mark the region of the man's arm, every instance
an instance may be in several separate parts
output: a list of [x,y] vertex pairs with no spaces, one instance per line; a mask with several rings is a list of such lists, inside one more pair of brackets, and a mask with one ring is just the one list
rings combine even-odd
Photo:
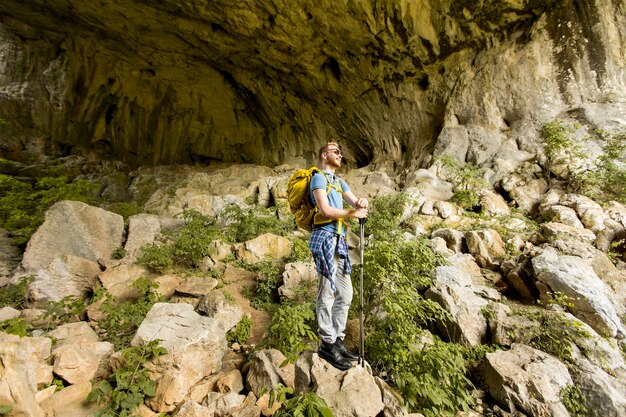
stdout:
[[[367,205],[364,207],[359,207],[355,206],[355,210],[351,210],[341,209],[330,206],[326,192],[324,189],[315,189],[313,192],[314,197],[320,212],[323,216],[332,219],[336,219],[350,217],[361,219],[367,217],[368,210],[367,209]],[[343,193],[345,199],[346,194],[350,193],[354,199],[353,202],[358,203],[352,192]],[[352,204],[349,200],[348,203]]]
[[367,209],[369,205],[369,203],[367,199],[366,198],[362,198],[358,199],[354,194],[352,191],[347,191],[343,193],[343,196],[344,200],[354,207],[357,208],[363,208]]

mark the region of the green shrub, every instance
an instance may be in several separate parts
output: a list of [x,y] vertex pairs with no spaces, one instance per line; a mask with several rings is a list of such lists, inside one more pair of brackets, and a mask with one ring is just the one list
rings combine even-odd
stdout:
[[463,356],[463,348],[458,345],[438,342],[434,345],[429,345],[418,351],[412,350],[404,362],[394,367],[391,373],[391,378],[401,392],[409,410],[416,410],[428,417],[440,416],[444,415],[453,416],[460,410],[467,411],[474,402],[471,392],[473,386],[470,380],[466,377],[467,363]]
[[557,121],[553,121],[543,126],[544,151],[547,158],[547,168],[548,173],[555,171],[554,167],[558,167],[558,175],[565,180],[567,185],[571,191],[578,192],[598,201],[604,201],[615,200],[622,203],[626,202],[626,166],[624,162],[626,158],[626,132],[609,133],[600,131],[593,133],[588,139],[600,144],[603,152],[598,158],[593,159],[588,156],[573,138],[574,127]]
[[269,342],[270,346],[280,350],[287,358],[287,362],[294,362],[304,350],[308,349],[312,341],[317,340],[317,336],[313,329],[315,325],[315,311],[313,303],[306,303],[294,305],[282,305],[277,308],[273,315],[268,331]]
[[451,182],[454,188],[453,200],[466,210],[475,211],[480,207],[480,195],[479,191],[487,186],[486,182],[482,177],[482,173],[479,167],[470,163],[460,163],[450,155],[444,154],[436,159],[436,163],[439,164],[439,176]]
[[27,308],[27,291],[28,287],[34,278],[32,275],[19,278],[18,284],[11,284],[4,287],[0,290],[0,308],[8,306],[21,310]]
[[124,247],[120,246],[115,249],[111,255],[112,259],[118,259],[116,260],[123,259],[125,256],[126,258],[127,253]]
[[60,301],[49,301],[46,303],[45,310],[42,317],[58,326],[58,325],[67,323],[71,321],[80,321],[79,316],[85,311],[85,301],[75,296],[66,296]]
[[473,190],[458,190],[454,192],[452,200],[460,206],[465,210],[470,211],[476,211],[480,206],[481,199],[480,195],[477,191]]
[[282,407],[278,409],[274,416],[275,417],[334,417],[334,415],[323,399],[314,393],[301,393],[284,403]]
[[147,244],[142,246],[140,250],[140,255],[137,259],[137,263],[146,267],[156,272],[162,272],[172,267],[171,251],[172,250],[170,245]]
[[308,240],[299,238],[292,241],[292,249],[290,255],[285,259],[285,263],[302,262],[309,262],[313,260],[310,250],[308,247]]
[[272,308],[272,305],[279,302],[278,288],[283,284],[282,277],[283,267],[278,263],[271,260],[267,260],[251,264],[239,261],[234,263],[238,266],[253,272],[257,272],[257,276],[254,289],[251,295],[251,305],[256,309],[268,310]]
[[254,238],[262,234],[271,233],[282,236],[293,230],[294,226],[292,222],[280,220],[274,211],[259,206],[255,206],[250,209],[243,209],[235,204],[231,204],[223,211],[223,217],[231,222],[225,229],[225,233],[229,240],[235,242],[243,242]]
[[203,258],[210,255],[211,244],[216,240],[223,239],[222,229],[217,225],[215,220],[194,210],[186,210],[180,216],[185,220],[185,225],[180,229],[173,233],[172,255],[175,262],[180,263],[188,267],[195,267],[199,266]]
[[15,318],[9,319],[0,322],[0,331],[10,334],[13,334],[22,337],[28,335],[33,328],[30,324],[26,322],[20,316]]
[[569,412],[571,416],[576,417],[582,417],[588,415],[588,409],[586,405],[586,399],[581,391],[578,387],[574,385],[570,385],[561,390],[560,397],[563,403]]
[[403,192],[388,196],[376,197],[371,200],[369,213],[365,228],[365,235],[375,234],[377,239],[388,239],[392,237],[391,235],[400,233],[400,221],[405,207],[410,198]]
[[109,211],[121,215],[126,221],[130,217],[138,214],[143,213],[143,207],[134,203],[124,202],[115,202],[106,204],[103,208]]
[[237,343],[241,345],[246,343],[248,341],[253,323],[252,319],[248,316],[244,315],[240,322],[232,329],[227,333],[227,340],[229,344]]
[[[418,239],[407,241],[397,239],[393,241],[372,241],[366,249],[364,259],[364,308],[367,358],[373,366],[386,371],[402,393],[411,410],[431,415],[449,414],[469,404],[471,384],[465,376],[467,362],[463,356],[463,351],[451,344],[438,343],[434,346],[418,350],[420,338],[425,332],[424,328],[431,327],[437,321],[446,322],[452,318],[441,306],[433,301],[424,299],[418,289],[426,289],[432,284],[430,276],[435,267],[445,263],[445,258],[431,250],[426,240]],[[361,272],[357,266],[353,279]]]
[[142,345],[125,348],[121,353],[122,363],[111,375],[90,392],[87,401],[106,405],[94,413],[96,417],[124,417],[132,416],[136,408],[144,402],[146,397],[153,397],[156,393],[156,383],[150,379],[149,372],[143,365],[145,363],[167,353],[166,349],[158,346],[159,340],[154,340]]
[[537,326],[532,329],[531,338],[529,345],[544,352],[551,354],[566,364],[573,365],[574,361],[572,347],[576,345],[579,339],[589,338],[591,336],[580,322],[570,319],[561,312],[544,310],[533,306],[521,306],[512,309],[513,314],[527,317],[536,322]]
[[162,297],[157,293],[158,285],[159,284],[146,278],[139,278],[133,283],[133,287],[139,292],[139,298],[119,303],[116,298],[109,293],[98,294],[98,297],[102,297],[103,301],[100,307],[105,316],[97,323],[103,333],[102,338],[114,344],[115,351],[129,345],[136,331],[148,312],[156,302],[162,301]]

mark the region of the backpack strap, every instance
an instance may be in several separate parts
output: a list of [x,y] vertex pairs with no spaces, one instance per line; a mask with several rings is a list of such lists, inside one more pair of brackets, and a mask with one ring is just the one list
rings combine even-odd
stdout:
[[[342,188],[341,181],[342,181],[340,177],[337,177],[337,185],[333,184],[327,173],[320,169],[316,169],[313,173],[312,176],[319,172],[323,174],[327,181],[327,186],[326,191],[327,197],[332,189],[334,189],[343,195],[344,192]],[[333,222],[333,220],[323,216],[319,213],[319,209],[316,201],[315,208],[315,214],[313,220],[313,225],[327,224]],[[342,217],[337,220],[337,234],[343,234],[343,228],[347,225]]]

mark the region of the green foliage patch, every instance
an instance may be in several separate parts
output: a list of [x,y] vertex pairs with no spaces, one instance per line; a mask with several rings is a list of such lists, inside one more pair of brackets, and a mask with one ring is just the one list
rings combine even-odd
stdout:
[[365,229],[365,233],[369,235],[374,234],[377,239],[385,240],[393,238],[397,234],[401,232],[401,217],[406,206],[409,202],[409,197],[403,193],[400,193],[388,196],[376,197],[371,200],[369,213]]
[[274,416],[275,417],[334,417],[334,415],[323,399],[314,393],[301,393],[284,403],[282,407],[278,409]]
[[228,240],[235,242],[243,242],[254,238],[262,234],[271,233],[281,236],[285,235],[294,229],[293,223],[279,218],[275,211],[258,206],[254,206],[249,209],[244,209],[234,204],[227,206],[223,213],[223,217],[230,222],[226,227],[224,232]]
[[[366,337],[366,350],[370,363],[389,374],[391,380],[400,390],[410,410],[421,412],[428,416],[451,415],[459,409],[466,409],[472,400],[470,393],[471,383],[465,375],[467,371],[467,361],[461,348],[456,345],[439,342],[434,346],[418,349],[420,338],[428,327],[438,321],[445,322],[451,319],[450,315],[438,304],[423,297],[420,292],[432,284],[430,276],[435,267],[446,263],[444,257],[432,251],[424,239],[405,241],[397,239],[391,241],[374,240],[368,245],[364,258],[364,267],[368,277],[364,282],[364,309]],[[360,272],[356,266],[353,281]]]
[[254,264],[250,264],[240,261],[236,261],[235,265],[253,272],[257,273],[254,291],[250,294],[252,307],[258,310],[271,310],[275,304],[279,302],[278,288],[282,285],[282,274],[284,270],[281,264],[272,260],[265,260]]
[[280,350],[287,358],[287,362],[293,363],[303,351],[309,348],[312,341],[317,340],[317,334],[313,330],[315,327],[315,311],[313,303],[303,303],[305,304],[285,305],[280,305],[274,313],[268,331],[270,346]]
[[581,390],[575,385],[570,385],[560,391],[560,397],[567,410],[568,410],[571,416],[576,417],[582,417],[587,416],[589,411],[587,407],[586,400]]
[[85,303],[83,299],[75,296],[66,296],[60,301],[48,301],[45,307],[45,311],[42,316],[43,319],[48,320],[49,324],[58,325],[80,320],[79,316],[85,311]]
[[33,326],[26,322],[20,316],[15,318],[9,319],[0,322],[0,331],[3,332],[21,337],[27,336],[33,328]]
[[114,344],[115,350],[119,350],[129,345],[136,331],[150,309],[157,302],[162,301],[162,297],[157,293],[158,284],[150,279],[144,278],[139,278],[133,283],[133,287],[138,291],[139,295],[137,299],[130,300],[120,303],[116,298],[107,292],[102,292],[97,294],[96,299],[102,299],[102,303],[100,307],[105,316],[102,320],[98,321],[98,325],[103,333],[102,338]]
[[91,391],[86,400],[106,405],[95,412],[95,417],[130,417],[138,406],[144,403],[146,397],[153,397],[156,393],[156,383],[150,379],[148,370],[142,366],[145,363],[167,353],[166,349],[158,346],[160,340],[154,340],[142,345],[125,348],[120,355],[123,360],[122,365],[97,387]]
[[51,176],[34,179],[17,178],[9,175],[0,174],[0,227],[10,231],[16,245],[24,246],[36,229],[43,221],[45,211],[54,203],[63,200],[74,200],[92,204],[95,200],[94,195],[99,189],[99,185],[83,180],[73,181],[65,175]]
[[[574,361],[572,347],[576,345],[579,339],[589,338],[591,336],[587,330],[582,326],[580,322],[570,319],[562,313],[557,311],[550,311],[534,306],[519,306],[512,309],[513,314],[527,317],[536,322],[537,326],[532,329],[529,345],[542,351],[553,355],[566,364],[573,365]],[[559,296],[556,300],[562,300]]]
[[248,315],[244,315],[239,323],[232,329],[227,333],[227,340],[229,344],[237,343],[241,345],[247,342],[250,336],[251,329],[253,324],[253,320]]
[[552,173],[563,179],[571,191],[578,192],[598,201],[604,201],[615,200],[622,203],[626,202],[626,131],[610,133],[601,131],[594,132],[586,139],[600,145],[602,152],[598,158],[590,158],[573,136],[576,127],[556,120],[542,125],[542,135],[544,143],[544,152],[547,158],[546,171]]
[[454,188],[453,200],[463,208],[469,211],[476,211],[480,209],[480,190],[485,188],[487,185],[486,181],[482,178],[482,171],[476,165],[469,163],[461,163],[447,153],[438,157],[436,161],[439,165],[440,169],[438,171],[439,176],[449,181],[453,184]]
[[32,275],[19,278],[18,284],[11,284],[3,287],[0,293],[0,308],[8,306],[21,310],[27,308],[27,288],[34,278]]

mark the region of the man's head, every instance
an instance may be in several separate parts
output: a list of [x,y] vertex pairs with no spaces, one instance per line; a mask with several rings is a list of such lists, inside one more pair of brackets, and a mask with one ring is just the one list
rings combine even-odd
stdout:
[[329,142],[321,147],[318,154],[321,164],[335,169],[341,167],[342,158],[342,154],[339,147],[338,143],[334,142]]

